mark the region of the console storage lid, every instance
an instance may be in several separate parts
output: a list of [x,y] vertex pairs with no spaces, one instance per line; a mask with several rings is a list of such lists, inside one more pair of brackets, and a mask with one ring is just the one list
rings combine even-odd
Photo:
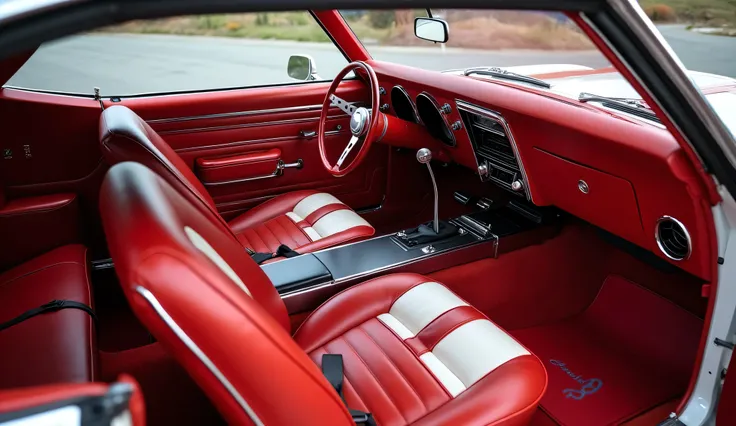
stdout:
[[309,253],[262,265],[262,269],[271,281],[279,293],[297,290],[332,281],[332,275],[322,262],[313,254]]

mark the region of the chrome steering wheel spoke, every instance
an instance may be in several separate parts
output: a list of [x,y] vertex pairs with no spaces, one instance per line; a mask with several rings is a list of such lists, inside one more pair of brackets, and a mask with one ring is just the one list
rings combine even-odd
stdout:
[[331,106],[335,106],[350,116],[354,113],[357,107],[352,104],[333,94],[329,98],[331,102]]
[[357,144],[360,139],[360,138],[356,136],[352,136],[349,142],[344,150],[340,156],[336,164],[336,168],[339,169],[351,151]]

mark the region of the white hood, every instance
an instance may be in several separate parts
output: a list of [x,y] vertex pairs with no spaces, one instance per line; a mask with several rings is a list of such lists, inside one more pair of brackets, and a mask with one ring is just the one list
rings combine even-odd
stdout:
[[[552,86],[548,90],[557,94],[576,100],[582,92],[607,97],[641,100],[641,97],[619,72],[613,71],[608,72],[557,78],[543,78]],[[736,89],[726,89],[717,93],[707,94],[706,98],[732,134],[736,136]],[[508,71],[531,76],[551,73],[585,71],[593,71],[593,68],[570,64],[540,64],[535,65],[504,67]],[[686,71],[695,86],[702,90],[707,91],[721,87],[725,88],[729,86],[736,87],[736,79],[713,74],[694,71]],[[464,70],[450,70],[445,72],[462,75]],[[494,77],[479,75],[475,78],[494,80]],[[528,85],[521,81],[513,84]],[[530,85],[539,90],[539,86]]]
[[[550,91],[554,92],[573,99],[577,99],[581,91],[607,97],[631,99],[641,99],[641,97],[620,73],[613,71],[609,73],[594,74],[553,79],[545,79],[551,86]],[[736,137],[736,93],[732,91],[719,91],[721,92],[704,95],[710,104],[732,134]],[[712,74],[694,71],[686,71],[695,86],[704,91],[721,87],[736,86],[736,80],[731,78]]]

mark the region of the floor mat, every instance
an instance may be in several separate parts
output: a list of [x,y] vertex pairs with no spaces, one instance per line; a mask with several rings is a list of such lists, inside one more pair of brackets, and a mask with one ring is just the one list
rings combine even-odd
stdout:
[[586,311],[574,317],[548,325],[510,332],[542,360],[548,372],[549,384],[541,403],[542,409],[560,424],[567,426],[592,426],[617,424],[683,393],[686,389],[696,356],[703,324],[700,319],[665,299],[619,276],[608,276],[595,300]]

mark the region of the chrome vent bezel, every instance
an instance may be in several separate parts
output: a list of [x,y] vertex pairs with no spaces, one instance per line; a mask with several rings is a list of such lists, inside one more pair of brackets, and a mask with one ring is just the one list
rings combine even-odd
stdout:
[[[658,219],[655,228],[655,238],[658,248],[667,258],[677,262],[689,259],[692,253],[692,241],[689,232],[683,223],[674,217],[665,215]],[[671,236],[663,235],[664,232],[672,233],[673,232],[678,233]],[[666,229],[662,226],[669,226],[670,228]],[[679,241],[673,239],[678,237],[679,234]]]

